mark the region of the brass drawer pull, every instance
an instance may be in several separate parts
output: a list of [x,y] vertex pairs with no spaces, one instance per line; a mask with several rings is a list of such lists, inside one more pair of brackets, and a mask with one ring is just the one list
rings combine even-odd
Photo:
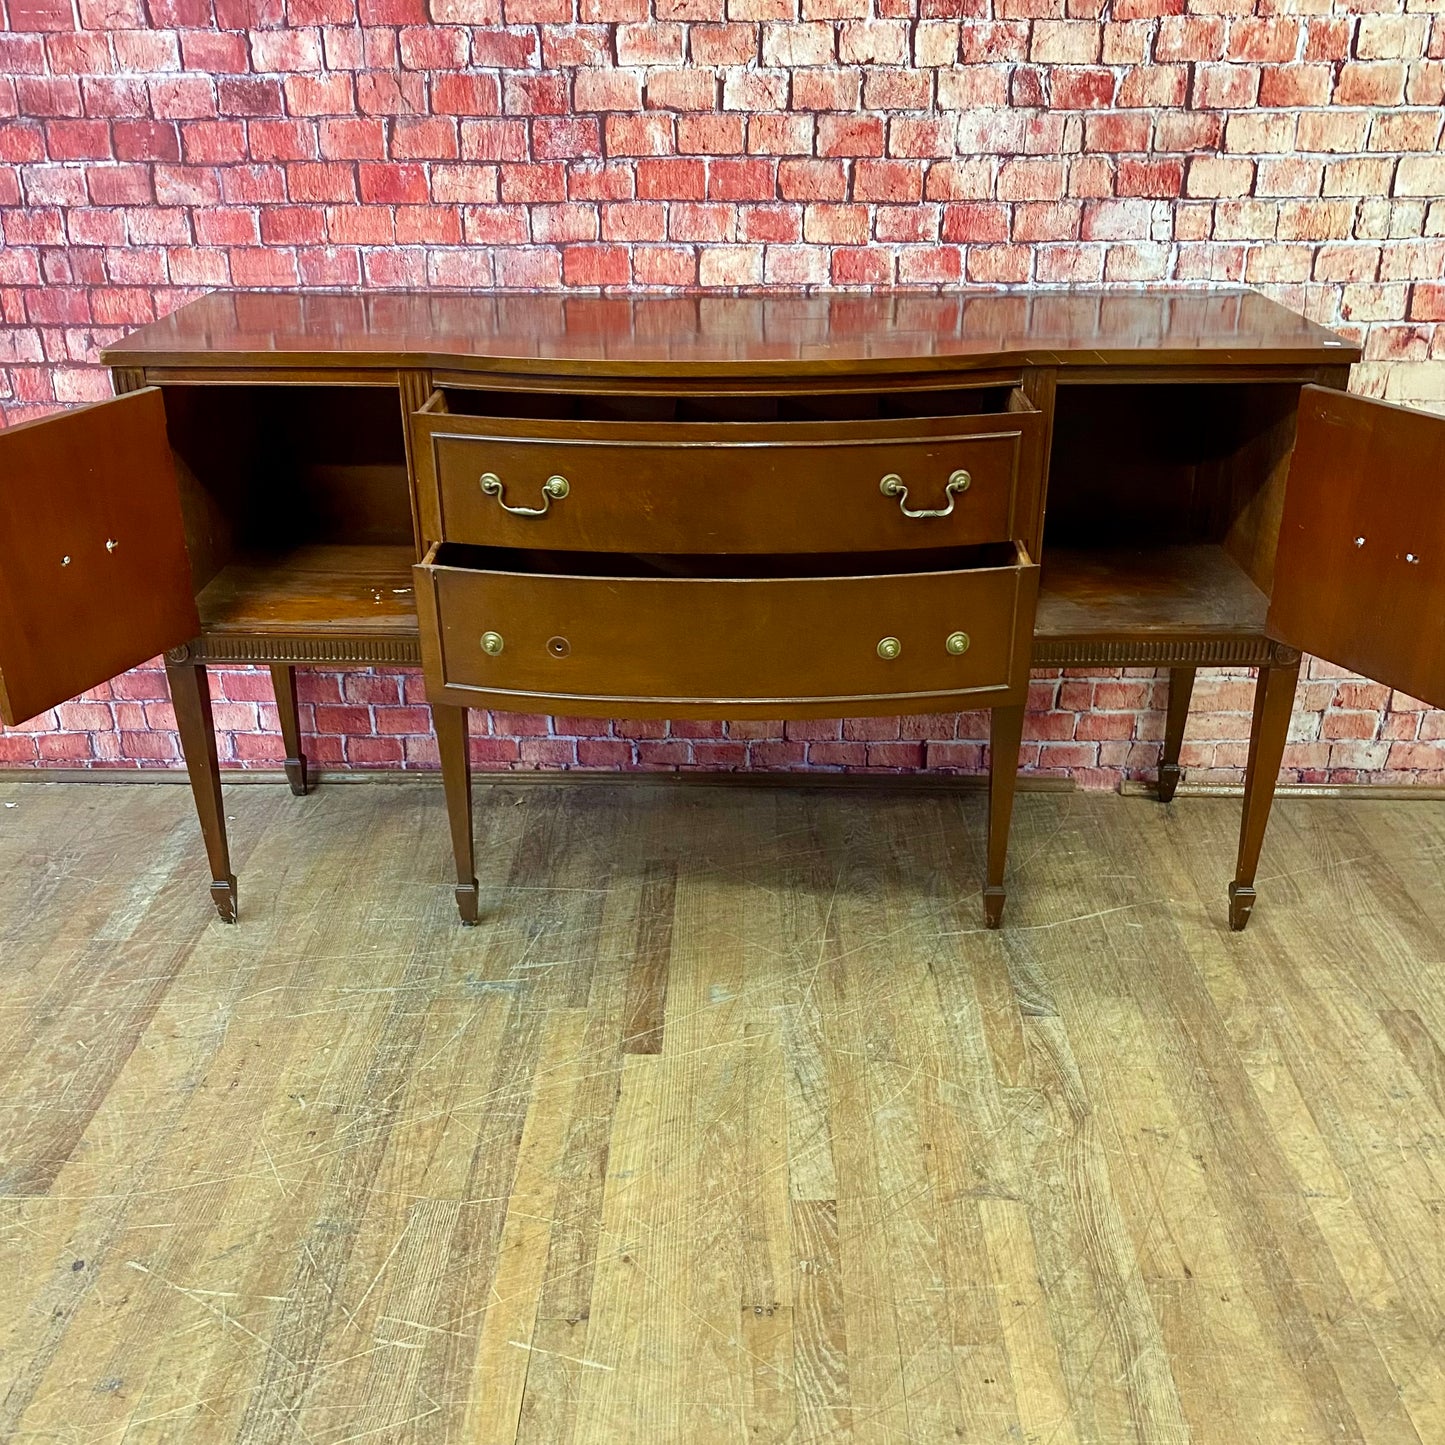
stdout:
[[902,645],[899,639],[891,635],[883,637],[878,643],[876,649],[878,656],[885,661],[895,660],[901,655]]
[[960,469],[952,472],[948,479],[945,490],[948,505],[941,509],[928,509],[910,510],[907,505],[908,490],[898,474],[887,474],[880,480],[880,491],[885,497],[898,497],[901,514],[910,519],[941,518],[952,515],[955,496],[967,490],[971,483],[971,476],[966,470]]
[[556,475],[549,478],[542,486],[542,505],[536,508],[510,505],[503,498],[503,484],[496,474],[488,472],[482,474],[479,480],[483,495],[496,497],[503,510],[515,516],[538,517],[546,515],[554,499],[561,500],[570,493],[570,484],[564,476]]
[[969,635],[963,631],[956,631],[948,636],[945,641],[945,648],[948,654],[955,656],[960,656],[966,653],[971,645]]

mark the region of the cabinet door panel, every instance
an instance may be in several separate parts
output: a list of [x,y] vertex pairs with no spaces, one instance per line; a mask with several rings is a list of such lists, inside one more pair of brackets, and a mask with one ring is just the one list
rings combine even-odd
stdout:
[[0,432],[0,717],[8,724],[26,720],[196,635],[199,630],[175,475],[167,439],[162,393],[152,388]]
[[1302,392],[1297,438],[1287,485],[1267,630],[1276,639],[1437,705],[1445,706],[1445,418],[1312,386]]

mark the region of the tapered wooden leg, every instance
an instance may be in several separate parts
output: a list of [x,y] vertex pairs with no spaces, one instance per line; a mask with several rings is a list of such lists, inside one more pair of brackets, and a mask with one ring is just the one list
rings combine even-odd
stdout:
[[986,884],[984,891],[984,914],[987,928],[996,928],[1000,925],[1006,897],[1003,885],[1013,802],[1017,778],[1024,709],[1021,705],[993,708],[990,721],[990,764]]
[[284,764],[285,772],[293,794],[303,796],[308,792],[307,763],[301,745],[299,710],[296,695],[294,666],[278,664],[270,667],[286,755]]
[[238,904],[236,879],[231,870],[207,670],[188,658],[176,661],[167,660],[168,680],[184,758],[212,874],[210,892],[221,919],[230,924],[236,922]]
[[468,737],[468,708],[433,703],[431,711],[438,743],[457,877],[455,896],[462,923],[470,927],[478,922],[478,886],[474,866],[471,773]]
[[1256,688],[1236,873],[1229,889],[1229,918],[1231,930],[1240,931],[1248,924],[1256,896],[1254,882],[1289,727],[1299,669],[1298,658],[1292,663],[1260,668]]
[[1174,667],[1169,670],[1169,686],[1165,732],[1158,769],[1158,799],[1165,803],[1172,801],[1182,775],[1179,760],[1196,673],[1195,667]]

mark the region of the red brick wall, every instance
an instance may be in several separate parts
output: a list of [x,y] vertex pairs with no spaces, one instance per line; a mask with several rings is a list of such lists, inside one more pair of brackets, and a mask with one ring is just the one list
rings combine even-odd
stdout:
[[[1248,282],[1364,343],[1356,388],[1395,399],[1445,406],[1445,0],[1055,0],[56,0],[6,0],[0,67],[0,404],[11,421],[109,393],[91,359],[102,342],[212,286],[483,286]],[[495,716],[478,742],[479,761],[492,766],[977,768],[982,720],[971,716],[861,724],[632,727]],[[1445,779],[1445,717],[1314,663],[1300,697],[1288,769],[1299,779]],[[1030,726],[1029,765],[1103,785],[1152,766],[1163,685],[1133,676],[1039,678]],[[145,669],[0,740],[0,764],[173,765],[177,756],[160,673]],[[321,766],[427,765],[433,760],[416,677],[397,673],[309,674],[302,694]],[[1238,778],[1248,724],[1248,685],[1223,673],[1201,680],[1186,758],[1196,777]],[[228,762],[270,766],[279,755],[266,676],[227,670],[215,680]]]

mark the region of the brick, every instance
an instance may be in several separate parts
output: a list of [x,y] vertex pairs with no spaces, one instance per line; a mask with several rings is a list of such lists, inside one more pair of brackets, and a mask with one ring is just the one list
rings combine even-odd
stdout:
[[778,194],[785,200],[820,201],[842,201],[847,191],[847,173],[842,162],[835,160],[783,160],[778,167]]
[[711,111],[717,107],[719,98],[718,81],[712,73],[697,69],[681,70],[657,70],[650,74],[645,89],[645,105],[650,109],[668,109],[682,111]]
[[854,192],[856,200],[893,203],[899,205],[916,204],[922,200],[924,175],[922,162],[911,161],[862,159],[857,162],[854,171]]
[[1407,70],[1401,62],[1376,62],[1347,63],[1341,67],[1334,91],[1334,103],[1341,105],[1389,106],[1403,103]]
[[1125,112],[1088,115],[1084,120],[1085,150],[1092,152],[1143,152],[1151,149],[1152,122],[1149,116]]
[[686,46],[686,32],[680,24],[641,23],[617,26],[615,37],[618,64],[624,67],[636,67],[654,65],[679,65],[683,63]]
[[811,117],[786,115],[754,115],[749,120],[747,130],[747,151],[753,154],[788,155],[809,155],[814,148],[815,124]]
[[[896,68],[869,69],[865,74],[862,92],[862,102],[865,110],[879,112],[902,110],[928,110],[932,108],[934,79],[927,71],[912,71]],[[873,115],[868,118],[877,123],[881,134],[883,115]],[[820,119],[820,132],[826,122]]]
[[1364,111],[1332,111],[1327,112],[1304,113],[1299,116],[1297,131],[1298,150],[1306,152],[1346,152],[1355,153],[1363,150],[1370,119],[1369,113]]
[[819,118],[817,132],[817,149],[819,157],[878,157],[883,155],[885,146],[884,125],[880,116],[846,116],[826,115]]
[[451,160],[459,157],[458,129],[456,120],[446,117],[399,117],[391,123],[391,155],[394,160]]
[[942,216],[941,234],[944,241],[968,243],[1006,241],[1009,237],[1009,211],[1006,205],[983,203],[956,203],[945,206]]
[[518,70],[531,68],[537,66],[536,31],[532,29],[519,31],[513,30],[487,29],[473,31],[471,42],[471,62],[473,66]]
[[574,88],[575,106],[580,111],[632,111],[642,109],[642,72],[626,70],[585,70],[578,73]]
[[1116,189],[1121,197],[1146,197],[1174,199],[1183,193],[1184,163],[1178,159],[1149,161],[1120,160],[1116,176]]
[[500,197],[505,202],[532,203],[537,202],[562,201],[567,198],[566,173],[563,165],[556,163],[530,165],[505,163],[500,166]]
[[709,165],[707,177],[707,196],[714,200],[739,201],[773,200],[778,194],[777,168],[774,162],[763,158],[716,160]]
[[[964,118],[965,124],[974,115],[991,117],[992,112],[1011,103],[1019,107],[1042,103],[1042,98],[1028,100],[1010,95],[1009,86],[1011,71],[1005,66],[971,66],[939,73],[936,84],[939,110],[970,112]],[[895,125],[908,123],[895,120]]]
[[738,217],[738,238],[742,241],[778,244],[789,244],[801,241],[801,206],[774,204],[739,207]]
[[744,149],[745,122],[743,117],[732,115],[679,115],[676,124],[676,146],[679,153],[730,156],[735,155]]
[[1186,195],[1193,196],[1224,197],[1245,195],[1250,191],[1256,169],[1253,162],[1241,159],[1220,159],[1196,157],[1189,160],[1186,178]]
[[[599,219],[597,206],[589,203],[564,203],[555,205],[539,205],[532,208],[530,215],[532,239],[540,244],[599,240]],[[606,239],[649,239],[645,236],[629,238],[613,236]]]
[[1146,108],[1153,109],[1177,107],[1184,104],[1189,82],[1188,67],[1180,65],[1157,65],[1127,71],[1119,83],[1116,102],[1121,108]]
[[763,65],[785,67],[824,65],[833,64],[835,57],[834,28],[828,23],[801,23],[797,24],[770,24],[763,27],[761,38]]
[[1265,66],[1261,68],[1258,101],[1260,105],[1268,107],[1294,107],[1321,106],[1328,103],[1333,89],[1333,71],[1329,65],[1296,64],[1279,66]]
[[812,203],[804,207],[803,237],[806,242],[829,245],[862,245],[869,240],[869,208],[862,205]]
[[635,115],[608,114],[604,122],[604,142],[606,153],[610,156],[622,157],[670,155],[676,150],[676,143],[673,117],[667,114]]
[[843,64],[906,65],[909,53],[909,25],[901,20],[848,20],[841,25],[838,38],[838,58]]
[[939,235],[941,210],[937,205],[919,205],[914,203],[906,205],[889,205],[876,207],[873,214],[875,238],[880,241],[894,243],[919,243],[936,241]]
[[669,208],[668,235],[672,241],[707,244],[737,240],[737,210],[731,204],[711,203],[675,202]]
[[1062,65],[1091,65],[1100,59],[1101,38],[1100,27],[1092,21],[1056,20],[1040,19],[1034,23],[1028,58],[1041,64]]
[[1445,156],[1404,156],[1398,163],[1393,194],[1397,196],[1412,196],[1435,197],[1445,195]]
[[1006,201],[1027,201],[1059,199],[1064,193],[1066,171],[1064,162],[1051,159],[1007,160],[1000,169],[997,180],[997,198]]
[[698,281],[705,286],[750,286],[762,283],[764,247],[753,245],[714,245],[701,250],[698,261]]
[[637,194],[642,199],[703,199],[706,194],[706,162],[694,159],[677,158],[673,159],[644,159],[637,163]]
[[[723,75],[722,104],[724,109],[751,112],[786,109],[789,97],[789,74],[785,71],[729,70]],[[794,89],[804,98],[793,105],[795,109],[814,109],[810,99],[816,92],[816,83],[805,79],[807,71],[801,73]],[[830,77],[834,72],[819,72]]]
[[1424,15],[1363,14],[1359,17],[1356,38],[1355,54],[1362,60],[1413,59],[1423,55],[1430,19]]
[[1291,18],[1241,18],[1230,21],[1227,53],[1228,59],[1264,63],[1283,63],[1295,59],[1299,48],[1300,22]]
[[922,20],[915,26],[913,38],[913,54],[914,64],[920,67],[942,67],[951,66],[959,60],[960,44],[960,26],[955,22]]
[[1258,97],[1260,85],[1260,72],[1258,67],[1247,65],[1219,64],[1202,64],[1196,67],[1190,102],[1193,108],[1235,110],[1252,106]]
[[419,165],[364,162],[358,166],[358,179],[361,198],[364,203],[423,203],[430,199],[426,171]]
[[895,117],[890,121],[889,136],[889,154],[896,157],[911,158],[945,157],[954,154],[955,134],[954,124],[942,119],[908,119]]
[[602,153],[601,127],[597,118],[588,116],[558,118],[537,118],[532,123],[532,146],[535,159],[542,162],[558,160],[575,160],[600,157]]

